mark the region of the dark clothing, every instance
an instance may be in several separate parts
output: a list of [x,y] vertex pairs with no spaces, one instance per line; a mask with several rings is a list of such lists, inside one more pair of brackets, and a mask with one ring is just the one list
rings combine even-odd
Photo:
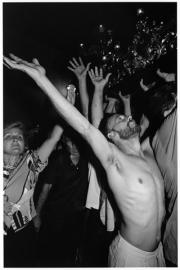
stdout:
[[83,220],[85,202],[87,193],[88,181],[88,165],[86,160],[84,157],[80,157],[79,163],[75,166],[70,159],[69,153],[64,150],[54,151],[50,158],[49,165],[41,176],[43,183],[53,184],[43,210],[43,224],[40,233],[40,242],[42,253],[41,266],[58,267],[74,267],[78,248],[80,244]]
[[19,231],[15,233],[13,229],[11,227],[8,231],[7,235],[4,236],[4,267],[35,267],[37,266],[36,262],[37,246],[37,234],[34,229],[34,227],[31,220],[31,222],[26,227]]
[[[44,171],[41,175],[44,183],[52,184],[52,187],[45,205],[44,209],[44,213],[48,213],[53,218],[61,218],[65,214],[81,210],[85,204],[87,190],[88,180],[88,166],[87,162],[84,157],[80,157],[79,163],[75,166],[72,162],[70,158],[69,153],[63,150],[55,151],[52,155],[49,161],[49,165]],[[58,210],[59,208],[60,212]]]

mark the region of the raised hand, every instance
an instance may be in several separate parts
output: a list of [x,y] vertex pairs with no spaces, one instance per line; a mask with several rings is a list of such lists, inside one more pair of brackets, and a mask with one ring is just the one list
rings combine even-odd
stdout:
[[88,63],[86,67],[85,66],[80,56],[79,58],[79,63],[74,57],[73,59],[69,61],[70,66],[66,67],[70,70],[75,74],[79,81],[80,80],[85,79],[86,77],[87,72],[89,69],[89,67],[91,63]]
[[142,90],[147,91],[151,88],[157,83],[155,82],[150,83],[152,84],[146,85],[144,84],[143,77],[140,81],[140,85]]
[[6,66],[9,68],[20,70],[28,74],[31,78],[35,80],[35,81],[39,79],[40,77],[45,76],[45,70],[40,64],[39,62],[35,57],[32,61],[32,63],[30,63],[12,54],[10,54],[10,58],[4,56],[3,58],[5,66]]
[[175,81],[175,75],[176,74],[172,73],[161,72],[159,68],[156,73],[158,73],[156,74],[167,82],[171,82]]
[[105,88],[104,87],[107,83],[111,74],[112,73],[108,73],[104,79],[103,76],[103,71],[101,67],[98,71],[98,67],[96,66],[94,70],[92,69],[88,71],[89,77],[90,75],[91,80],[95,87],[101,88]]
[[123,103],[128,102],[130,102],[130,94],[126,95],[122,95],[121,91],[119,91],[118,95],[119,93],[119,96],[123,102]]
[[122,94],[120,90],[119,92],[119,96],[123,102],[124,106],[124,114],[128,116],[131,115],[131,96],[129,94],[124,96]]

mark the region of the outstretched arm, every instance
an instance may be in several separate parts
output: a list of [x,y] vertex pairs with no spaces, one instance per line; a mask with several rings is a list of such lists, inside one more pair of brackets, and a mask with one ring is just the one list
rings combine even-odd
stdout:
[[103,116],[103,92],[104,88],[108,81],[109,77],[112,74],[108,73],[104,79],[103,76],[103,71],[101,67],[98,72],[98,67],[94,67],[96,68],[94,70],[92,69],[88,72],[92,82],[94,85],[95,86],[93,98],[91,108],[91,112],[92,124],[97,128],[98,128],[101,120],[102,120]]
[[68,69],[72,71],[76,76],[78,80],[79,84],[80,97],[82,110],[83,115],[88,119],[88,115],[89,99],[87,90],[86,77],[88,69],[89,69],[90,64],[89,62],[85,68],[85,66],[81,58],[79,56],[79,62],[74,58],[70,61],[69,62],[70,66],[68,66]]
[[90,124],[86,118],[82,116],[82,114],[64,98],[46,76],[45,74],[45,70],[39,63],[37,59],[33,59],[32,63],[23,60],[11,54],[11,59],[4,56],[4,60],[9,67],[15,69],[20,70],[24,72],[30,76],[37,84],[41,89],[50,99],[53,104],[59,113],[67,122],[71,126],[78,132],[82,135],[85,140],[89,143],[97,157],[98,157],[104,167],[108,167],[112,156],[112,151],[111,147],[106,139],[100,131]]

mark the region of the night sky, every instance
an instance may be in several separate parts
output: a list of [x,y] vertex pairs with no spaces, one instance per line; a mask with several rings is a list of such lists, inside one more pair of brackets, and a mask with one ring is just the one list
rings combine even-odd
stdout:
[[[33,57],[38,58],[41,64],[47,69],[47,73],[51,70],[59,73],[59,76],[65,72],[68,60],[73,56],[77,57],[79,45],[82,41],[85,44],[92,41],[96,35],[99,24],[103,24],[107,28],[112,30],[116,38],[120,41],[122,46],[126,47],[128,43],[131,39],[135,30],[137,8],[143,8],[147,16],[159,21],[168,21],[172,16],[176,16],[176,3],[141,2],[131,3],[115,2],[67,3],[60,3],[3,3],[3,48],[5,56],[11,52],[27,60],[31,61]],[[18,71],[14,71],[8,70],[5,66],[4,71],[4,121],[7,122],[19,119],[27,122],[38,123],[45,123],[47,119],[46,114],[46,99],[44,95],[38,88],[33,81],[24,74]]]

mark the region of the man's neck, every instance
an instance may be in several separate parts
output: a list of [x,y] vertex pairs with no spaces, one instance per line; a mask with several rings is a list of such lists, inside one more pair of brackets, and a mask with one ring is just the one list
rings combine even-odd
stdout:
[[116,143],[116,144],[121,150],[122,151],[128,155],[133,155],[141,157],[144,157],[139,141],[137,138],[133,138],[128,140],[123,140]]

